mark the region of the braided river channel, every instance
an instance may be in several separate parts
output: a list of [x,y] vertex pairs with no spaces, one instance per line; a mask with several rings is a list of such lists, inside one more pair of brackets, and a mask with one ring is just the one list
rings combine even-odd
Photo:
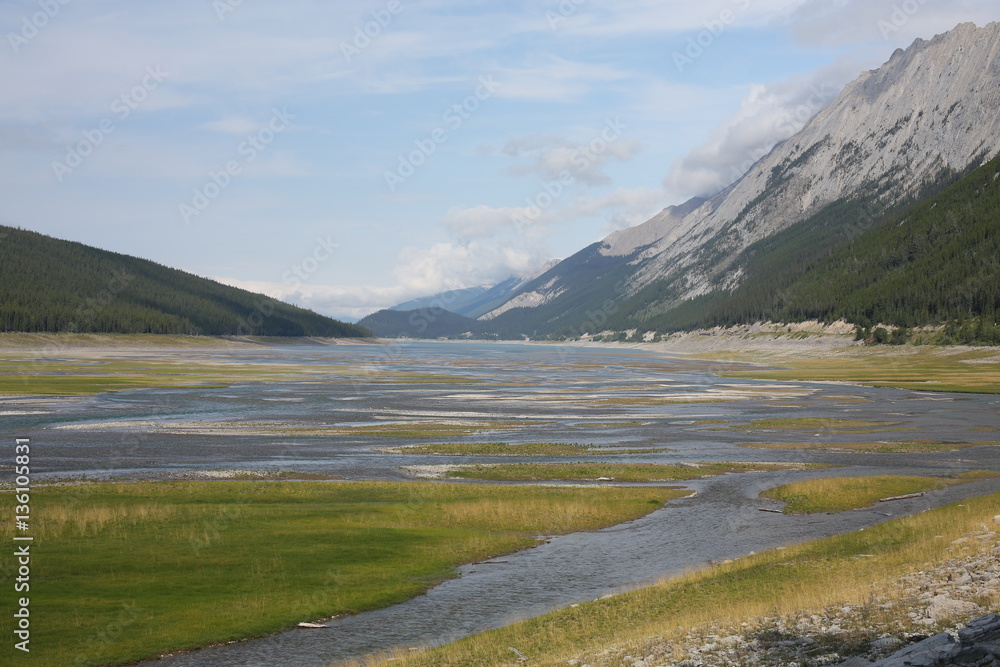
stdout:
[[[989,446],[921,453],[870,453],[834,448],[765,449],[746,445],[770,443],[912,441],[976,443],[998,439],[1000,396],[919,392],[839,384],[731,379],[720,374],[738,367],[640,349],[505,343],[400,342],[384,345],[301,345],[203,351],[130,351],[133,358],[167,359],[192,364],[225,362],[268,369],[280,365],[309,370],[282,380],[172,389],[141,389],[73,398],[11,398],[0,403],[0,421],[5,431],[22,433],[45,452],[36,476],[123,479],[199,479],[240,471],[316,473],[344,480],[433,480],[442,465],[510,462],[510,458],[415,455],[385,450],[424,443],[578,443],[611,450],[644,449],[653,453],[529,458],[533,462],[583,461],[665,463],[754,461],[831,464],[831,469],[742,473],[672,484],[697,492],[634,521],[601,530],[552,538],[539,546],[483,564],[463,565],[458,576],[405,603],[328,622],[327,630],[296,629],[278,635],[164,657],[148,663],[172,667],[268,665],[319,666],[388,649],[432,646],[572,604],[641,586],[709,563],[855,530],[966,498],[1000,491],[1000,479],[982,479],[868,509],[831,514],[789,515],[759,511],[781,505],[758,497],[763,490],[788,482],[824,476],[945,475],[984,469],[1000,470],[1000,447]],[[829,419],[866,428],[821,429],[808,420]]]

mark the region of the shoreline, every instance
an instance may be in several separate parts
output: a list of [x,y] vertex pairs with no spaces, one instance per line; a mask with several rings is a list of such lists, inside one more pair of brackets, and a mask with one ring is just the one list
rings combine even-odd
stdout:
[[349,345],[387,345],[386,340],[374,338],[270,337],[246,336],[191,336],[168,334],[128,334],[0,332],[0,354],[7,352],[42,353],[88,351],[172,351],[257,349],[261,347]]

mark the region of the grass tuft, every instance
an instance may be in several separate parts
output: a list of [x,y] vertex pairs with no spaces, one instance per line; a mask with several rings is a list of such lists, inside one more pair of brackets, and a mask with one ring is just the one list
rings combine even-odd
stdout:
[[919,477],[887,476],[848,478],[837,477],[802,481],[780,486],[761,493],[762,497],[786,502],[785,513],[806,514],[822,512],[838,512],[868,507],[877,503],[880,499],[929,491],[957,483],[954,479]]
[[450,443],[407,446],[389,450],[391,453],[456,456],[563,456],[589,455],[593,456],[610,455],[663,453],[666,449],[616,449],[600,448],[590,445],[555,443],[539,443],[513,444],[499,443]]
[[[1000,495],[991,495],[885,523],[862,531],[743,558],[732,563],[695,572],[653,586],[582,604],[471,637],[414,655],[375,656],[352,664],[370,666],[386,664],[391,657],[393,667],[474,667],[517,664],[508,647],[514,646],[528,657],[530,664],[540,667],[566,665],[568,660],[603,654],[610,647],[628,647],[634,655],[642,655],[642,646],[652,638],[658,642],[679,640],[692,628],[711,627],[722,632],[758,617],[794,614],[801,610],[865,605],[869,599],[899,593],[895,578],[942,563],[955,556],[957,549],[980,549],[979,540],[968,540],[961,547],[951,544],[964,535],[995,525],[994,516],[1000,514]],[[892,614],[905,615],[910,609],[902,605],[891,610],[879,608],[872,610],[884,616],[872,622],[888,625],[896,621]],[[1000,600],[981,600],[986,609],[999,609]]]
[[625,482],[679,481],[704,478],[723,474],[785,470],[812,470],[832,467],[820,464],[767,463],[702,463],[667,465],[660,464],[598,463],[556,463],[542,464],[520,463],[516,464],[494,464],[457,466],[446,473],[447,477],[504,481],[590,481],[604,479]]

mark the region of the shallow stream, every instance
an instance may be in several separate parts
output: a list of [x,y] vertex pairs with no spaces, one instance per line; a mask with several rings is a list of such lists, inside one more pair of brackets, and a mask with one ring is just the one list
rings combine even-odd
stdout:
[[[777,504],[757,498],[760,491],[785,482],[825,475],[909,474],[932,475],[1000,468],[1000,447],[986,447],[922,454],[869,454],[840,450],[742,448],[741,443],[818,441],[843,443],[894,440],[986,441],[999,439],[998,397],[921,393],[830,384],[734,380],[718,377],[721,365],[637,351],[531,345],[464,343],[408,343],[389,346],[280,347],[246,351],[157,353],[185,362],[217,361],[220,355],[235,364],[288,365],[311,370],[310,378],[263,384],[250,382],[227,387],[129,391],[83,398],[9,399],[0,403],[0,424],[39,445],[38,472],[54,477],[147,478],[199,477],[209,470],[250,470],[319,473],[347,479],[411,479],[403,467],[462,463],[507,462],[511,459],[390,454],[380,449],[432,442],[556,442],[659,450],[650,454],[618,454],[593,460],[663,463],[714,461],[770,461],[827,463],[845,467],[829,470],[739,474],[680,484],[698,493],[635,521],[598,531],[554,538],[539,547],[481,564],[463,567],[459,576],[410,601],[390,608],[332,621],[328,630],[302,630],[167,658],[158,665],[319,665],[388,648],[434,645],[574,603],[646,584],[686,569],[824,536],[847,532],[966,497],[1000,491],[1000,480],[976,481],[868,510],[829,515],[789,516],[758,511]],[[787,428],[789,421],[752,425],[757,420],[792,420],[804,418],[847,419],[836,429]],[[533,461],[568,460],[540,457]]]

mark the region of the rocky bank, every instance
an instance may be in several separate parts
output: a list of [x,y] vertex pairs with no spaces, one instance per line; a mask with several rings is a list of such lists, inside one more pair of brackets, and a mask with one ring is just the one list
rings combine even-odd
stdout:
[[679,639],[650,638],[640,644],[610,647],[600,652],[579,656],[566,664],[578,667],[738,667],[758,665],[767,667],[866,666],[891,667],[945,665],[1000,666],[1000,617],[988,612],[1000,609],[1000,544],[992,527],[985,526],[954,541],[948,549],[954,556],[945,563],[898,578],[863,603],[751,619],[736,627],[712,626],[691,628]]

